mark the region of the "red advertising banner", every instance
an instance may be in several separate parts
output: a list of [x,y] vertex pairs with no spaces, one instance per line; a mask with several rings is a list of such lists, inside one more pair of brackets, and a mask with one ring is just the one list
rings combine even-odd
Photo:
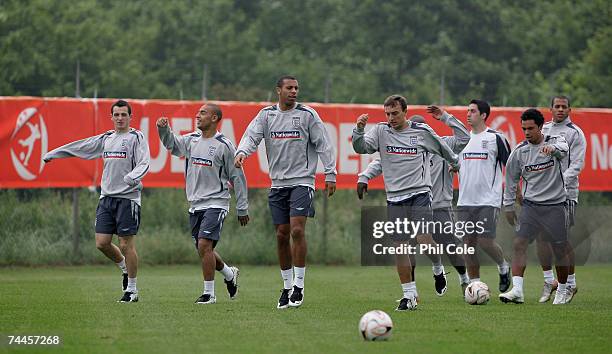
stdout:
[[[56,160],[46,166],[41,158],[46,152],[69,142],[99,134],[111,129],[110,108],[115,99],[36,98],[32,97],[0,97],[0,188],[80,187],[98,185],[101,174],[101,160],[89,161],[72,158]],[[133,110],[132,127],[142,131],[149,141],[151,156],[150,170],[143,182],[146,187],[183,187],[184,160],[170,155],[161,145],[157,135],[155,123],[158,118],[164,116],[169,117],[172,130],[176,133],[188,133],[195,129],[195,114],[202,103],[194,101],[129,100]],[[371,124],[386,120],[381,105],[331,104],[310,104],[322,117],[337,153],[338,188],[354,189],[358,175],[374,157],[370,155],[358,155],[353,151],[350,139],[357,115],[369,112]],[[572,109],[571,119],[583,130],[587,141],[587,150],[584,169],[580,177],[580,189],[592,191],[612,191],[612,109]],[[222,109],[224,118],[219,130],[237,145],[247,126],[260,109],[270,103],[216,102]],[[520,115],[524,108],[493,108],[488,124],[491,128],[502,131],[513,146],[524,139],[520,124]],[[265,148],[263,142],[258,152],[248,159],[244,168],[250,187],[265,188],[270,186]],[[409,106],[409,115],[421,114],[439,135],[451,134],[451,130],[443,124],[426,114],[424,106]],[[444,107],[447,111],[466,123],[466,107]],[[371,181],[370,188],[383,188],[383,182],[381,177]],[[323,175],[319,174],[316,181],[319,187],[323,185]],[[549,120],[551,115],[546,107],[541,110]]]

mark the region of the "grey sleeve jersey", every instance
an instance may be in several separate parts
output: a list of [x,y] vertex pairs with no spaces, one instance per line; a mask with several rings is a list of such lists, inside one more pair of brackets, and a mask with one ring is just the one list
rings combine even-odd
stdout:
[[269,172],[273,188],[301,185],[307,185],[314,188],[315,175],[318,159],[321,159],[324,168],[325,180],[329,182],[336,182],[336,153],[322,121],[315,110],[302,104],[296,104],[295,108],[287,111],[280,111],[276,105],[262,109],[249,125],[240,142],[236,154],[242,153],[248,156],[254,153],[261,141],[265,140],[269,168]]
[[[453,174],[449,170],[449,164],[443,158],[438,155],[431,155],[430,162],[431,166],[432,190],[432,209],[448,208],[452,206],[453,192]],[[441,139],[451,148],[454,153],[459,154],[469,142],[470,138],[470,134],[462,122],[453,116],[445,112],[440,120],[452,129],[454,135],[450,136],[442,136]]]
[[[433,196],[432,206],[434,209],[450,207],[452,202],[453,197],[452,174],[449,170],[449,164],[441,156],[434,154],[429,154],[430,160],[432,188],[432,198]],[[453,116],[445,112],[441,121],[449,126],[453,131],[453,136],[444,136],[440,138],[456,153],[459,153],[469,141],[470,137],[469,132],[463,124]],[[374,178],[383,173],[380,158],[376,158],[367,166],[366,170],[359,174],[358,182],[364,183],[368,183],[370,179]]]
[[584,167],[587,143],[584,134],[580,128],[568,118],[561,123],[547,122],[543,128],[543,133],[550,135],[560,135],[564,137],[569,146],[569,151],[562,163],[565,181],[569,199],[577,202],[579,193],[579,175]]
[[148,144],[142,132],[131,128],[127,133],[118,133],[114,131],[109,131],[103,134],[70,143],[51,151],[45,155],[44,159],[48,161],[56,158],[75,157],[86,159],[93,159],[103,157],[104,163],[101,185],[101,197],[106,196],[129,199],[140,205],[142,185],[141,180],[149,170],[150,156]]
[[[506,176],[503,203],[505,210],[513,210],[516,197],[517,184],[522,176],[523,179],[523,191],[524,199],[534,203],[543,204],[554,204],[563,203],[567,198],[561,163],[568,152],[569,148],[564,138],[560,136],[551,136],[545,135],[543,143],[537,145],[531,144],[525,141],[518,145],[511,153],[506,165]],[[547,145],[555,147],[555,151],[550,156],[543,154],[540,150]]]
[[360,183],[364,183],[368,184],[370,179],[372,179],[382,174],[382,166],[380,158],[376,158],[369,163],[365,171],[359,173],[358,178],[358,182]]
[[186,196],[190,205],[189,212],[209,208],[220,208],[228,211],[230,196],[228,182],[232,183],[237,200],[236,209],[239,216],[248,215],[248,195],[246,178],[242,170],[235,167],[233,162],[235,151],[233,144],[221,134],[217,133],[213,138],[204,139],[199,131],[180,136],[173,134],[169,127],[158,127],[158,133],[163,144],[173,155],[186,158],[185,163]]
[[[388,197],[393,197],[431,191],[431,182],[429,154],[437,154],[442,156],[453,165],[457,165],[457,156],[452,151],[428,125],[410,122],[407,128],[401,131],[396,131],[384,123],[379,123],[366,133],[361,129],[354,128],[352,138],[354,150],[358,153],[366,153],[371,154],[380,151],[380,164],[385,181],[385,187]],[[361,181],[373,172],[381,170],[375,163],[359,177]]]

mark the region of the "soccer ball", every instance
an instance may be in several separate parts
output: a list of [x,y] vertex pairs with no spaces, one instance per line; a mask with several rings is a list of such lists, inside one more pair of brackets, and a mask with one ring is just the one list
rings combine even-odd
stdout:
[[377,341],[390,339],[393,325],[390,315],[380,310],[372,310],[363,315],[359,323],[359,330],[364,339],[370,341]]
[[483,282],[477,281],[469,284],[466,288],[464,296],[465,300],[468,304],[475,305],[481,305],[485,304],[489,301],[490,297],[490,292],[488,286]]

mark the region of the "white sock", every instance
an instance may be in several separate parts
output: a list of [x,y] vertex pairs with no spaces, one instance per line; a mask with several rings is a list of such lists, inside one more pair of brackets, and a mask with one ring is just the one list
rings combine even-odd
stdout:
[[481,281],[480,278],[472,278],[471,280],[470,278],[470,283],[476,282],[480,282]]
[[443,273],[444,273],[444,267],[441,261],[436,261],[438,262],[432,262],[433,265],[432,268],[434,275],[439,275]]
[[300,288],[304,288],[304,287],[305,267],[294,267],[295,280],[295,284],[294,285]]
[[123,273],[127,273],[127,269],[125,260],[125,256],[122,261],[115,264],[121,269],[121,270]]
[[523,277],[519,276],[513,276],[512,279],[513,289],[521,294],[523,293]]
[[553,284],[554,282],[554,274],[552,268],[551,270],[545,271],[543,271],[544,281],[549,284]]
[[409,283],[408,283],[414,291],[414,296],[417,297],[418,297],[418,291],[416,287],[416,283],[417,282],[413,281]]
[[128,276],[128,285],[126,291],[136,293],[137,291],[136,282],[137,284],[137,278],[129,278]]
[[401,284],[402,289],[403,293],[403,298],[409,298],[415,296],[417,296],[416,291],[416,286],[415,282],[408,282],[410,283],[405,283]]
[[233,272],[232,271],[228,265],[224,263],[224,266],[222,270],[220,270],[220,271],[224,277],[225,280],[228,281],[232,280],[234,276]]
[[204,280],[204,287],[203,294],[208,294],[212,296],[214,296],[214,280],[208,281]]
[[459,274],[460,285],[461,284],[469,283],[469,278],[467,274],[468,273],[462,273],[464,274]]
[[500,264],[498,264],[498,270],[500,274],[504,274],[508,273],[509,269],[509,264],[505,260]]
[[567,285],[566,283],[564,284],[559,283],[558,285],[557,292],[564,293],[566,290]]
[[568,275],[567,282],[570,286],[575,287],[576,285],[575,273],[573,274]]
[[281,270],[281,274],[283,281],[284,285],[284,289],[291,289],[293,285],[293,269],[291,268],[286,270]]

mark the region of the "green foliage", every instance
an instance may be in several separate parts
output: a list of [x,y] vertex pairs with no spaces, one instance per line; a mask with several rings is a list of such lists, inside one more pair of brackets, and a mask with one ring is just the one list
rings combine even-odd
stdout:
[[441,82],[444,81],[444,104],[462,104],[474,97],[482,97],[497,105],[529,106],[546,104],[551,95],[561,93],[572,95],[576,106],[612,106],[609,90],[612,82],[610,56],[612,23],[610,13],[611,3],[606,0],[579,2],[568,0],[534,1],[530,0],[457,2],[448,0],[385,1],[309,0],[300,2],[271,0],[144,1],[89,0],[74,2],[59,0],[5,0],[0,6],[0,95],[71,96],[75,95],[75,67],[80,62],[81,95],[87,97],[168,98],[201,99],[202,80],[206,65],[208,99],[261,101],[275,98],[273,87],[277,76],[290,73],[300,78],[302,101],[377,103],[390,94],[396,92],[406,95],[414,105],[440,101]]
[[[79,206],[78,222],[79,242],[76,252],[74,248],[72,217],[72,189],[34,189],[30,190],[0,190],[0,266],[33,265],[105,264],[109,261],[96,249],[94,238],[94,221],[99,195],[84,189],[78,190]],[[354,265],[360,263],[361,238],[361,223],[360,205],[385,207],[385,193],[381,190],[370,191],[363,202],[359,202],[353,190],[340,190],[327,201],[327,208],[321,191],[316,192],[315,202],[316,216],[307,222],[308,264],[341,264]],[[141,264],[174,264],[197,263],[199,259],[192,240],[184,191],[180,189],[144,189],[141,227],[137,237],[137,247]],[[258,264],[277,265],[275,229],[271,222],[266,189],[250,189],[249,194],[250,223],[245,227],[240,226],[236,219],[234,199],[224,225],[222,235],[217,249],[226,260],[242,264]],[[572,228],[572,238],[575,242],[579,262],[586,260],[602,262],[612,262],[612,240],[609,233],[612,198],[611,193],[581,193],[576,226]],[[498,224],[498,241],[506,251],[510,252],[512,246],[513,230],[503,219]],[[489,257],[482,257],[483,262],[489,262]],[[535,254],[530,254],[531,260],[535,262]]]

